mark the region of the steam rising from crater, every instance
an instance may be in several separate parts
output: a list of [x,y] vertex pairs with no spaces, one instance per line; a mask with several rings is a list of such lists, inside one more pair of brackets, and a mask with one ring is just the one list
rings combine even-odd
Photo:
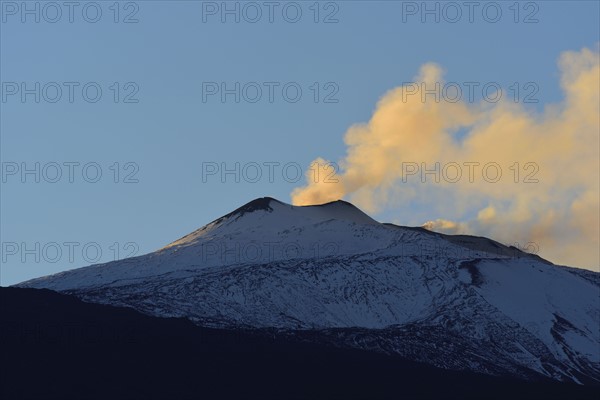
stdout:
[[[522,106],[506,95],[496,103],[469,104],[463,100],[456,101],[443,97],[438,102],[431,96],[414,95],[415,85],[402,86],[391,90],[380,99],[369,122],[352,126],[345,134],[346,156],[337,163],[341,168],[335,180],[315,180],[313,172],[307,175],[307,185],[294,190],[291,195],[295,205],[319,204],[345,197],[372,214],[384,210],[399,210],[399,220],[406,222],[411,218],[410,203],[428,207],[428,222],[422,221],[428,229],[452,233],[465,233],[489,236],[502,242],[525,244],[533,242],[539,247],[540,255],[555,262],[598,270],[600,262],[598,248],[599,236],[600,124],[600,56],[597,50],[584,49],[578,52],[568,51],[560,56],[559,63],[564,100],[558,104],[547,105],[541,113]],[[422,66],[414,82],[419,87],[434,88],[437,82],[443,83],[441,66],[430,63]],[[423,170],[435,170],[437,162],[439,171],[423,175]],[[497,164],[485,171],[484,167],[489,163]],[[326,165],[326,160],[319,158],[314,161]]]

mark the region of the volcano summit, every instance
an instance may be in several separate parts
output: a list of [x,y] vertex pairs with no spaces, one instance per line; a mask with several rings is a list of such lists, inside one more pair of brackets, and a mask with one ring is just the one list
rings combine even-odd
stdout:
[[20,283],[18,287],[45,288],[73,295],[87,302],[129,307],[151,316],[188,318],[197,325],[221,329],[268,330],[287,337],[305,337],[310,332],[309,340],[345,348],[358,348],[379,353],[393,354],[442,368],[533,380],[548,379],[576,383],[600,384],[600,273],[553,264],[536,256],[482,237],[444,235],[423,229],[379,223],[348,202],[337,201],[317,206],[292,206],[266,196],[253,201],[150,254],[77,269]]

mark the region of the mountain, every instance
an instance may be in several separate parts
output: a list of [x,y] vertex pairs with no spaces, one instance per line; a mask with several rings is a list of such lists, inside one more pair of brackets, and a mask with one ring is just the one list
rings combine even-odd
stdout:
[[260,331],[226,330],[199,327],[184,319],[150,317],[129,309],[83,302],[74,297],[42,289],[0,288],[0,338],[2,345],[2,361],[0,365],[0,399],[11,399],[311,399],[489,399],[525,398],[530,399],[596,399],[597,387],[560,383],[548,380],[536,382],[494,377],[480,374],[445,370],[401,358],[362,350],[338,348],[277,336]]
[[270,198],[259,198],[153,253],[137,257],[73,270],[21,283],[18,287],[50,289],[73,295],[88,302],[133,308],[150,316],[187,318],[199,326],[232,330],[274,330],[278,337],[392,355],[446,369],[525,379],[534,381],[550,379],[581,384],[600,384],[600,273],[555,265],[536,256],[482,237],[444,235],[421,229],[378,223],[350,203],[339,201],[317,206],[295,207]]

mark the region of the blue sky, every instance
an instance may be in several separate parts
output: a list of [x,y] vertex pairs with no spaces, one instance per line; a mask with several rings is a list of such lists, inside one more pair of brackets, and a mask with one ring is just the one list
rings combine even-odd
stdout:
[[[279,2],[270,24],[264,2],[257,2],[263,15],[256,23],[245,22],[255,14],[241,14],[237,24],[232,15],[208,14],[223,3],[192,1],[151,1],[121,2],[116,24],[114,2],[97,1],[103,15],[93,24],[95,6],[73,11],[73,23],[68,21],[68,9],[61,7],[62,17],[51,24],[56,12],[44,2],[27,2],[30,8],[40,7],[39,22],[19,8],[25,3],[3,1],[0,45],[2,93],[0,120],[3,175],[1,198],[2,285],[89,264],[88,260],[108,261],[129,254],[151,252],[254,198],[268,195],[289,203],[291,190],[304,183],[285,180],[278,166],[272,183],[265,177],[254,183],[228,176],[225,182],[211,175],[203,183],[201,166],[208,161],[226,165],[273,162],[306,168],[317,155],[336,161],[345,155],[344,133],[351,124],[368,121],[378,99],[390,89],[412,80],[423,63],[436,62],[443,67],[450,82],[498,82],[504,89],[517,82],[536,82],[539,102],[527,106],[538,109],[562,99],[557,60],[562,51],[596,47],[599,39],[598,1],[554,1],[520,2],[518,22],[514,22],[514,2],[498,2],[503,16],[493,24],[477,9],[472,23],[465,14],[458,22],[434,21],[430,15],[423,24],[420,13],[403,17],[408,1],[353,1],[319,2],[319,23],[315,23],[315,1],[297,2],[282,13],[285,2]],[[374,218],[413,225],[439,217],[415,206],[411,209],[387,209]],[[231,94],[222,102],[219,94],[202,96],[212,82],[240,88],[253,81],[263,88],[262,97],[253,103],[255,84],[248,86],[237,104]],[[302,97],[295,103],[281,91],[284,86],[302,89]],[[21,83],[35,92],[35,82],[40,84],[38,104],[33,93],[21,98]],[[20,176],[22,167],[33,169],[40,164],[40,182],[32,174]],[[265,82],[274,82],[273,102],[269,101]],[[288,22],[299,7],[303,13],[297,23]],[[69,102],[66,82],[73,82],[73,102]],[[53,104],[56,85],[61,87],[62,97]],[[57,164],[61,166],[62,177],[53,184]],[[66,163],[73,166],[73,182],[69,182]],[[96,87],[102,90],[101,99],[92,103]],[[531,12],[538,23],[522,22]],[[137,23],[122,22],[130,13]],[[333,12],[334,24],[322,21]],[[81,88],[87,84],[89,98],[85,99]],[[98,168],[103,176],[93,183]],[[94,254],[94,248],[103,251],[99,259]],[[87,176],[82,174],[82,165],[88,165]]]

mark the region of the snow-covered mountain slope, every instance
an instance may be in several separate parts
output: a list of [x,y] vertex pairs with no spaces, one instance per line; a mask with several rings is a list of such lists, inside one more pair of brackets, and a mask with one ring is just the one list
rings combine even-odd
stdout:
[[319,339],[337,344],[400,354],[412,359],[451,369],[465,369],[493,374],[506,374],[533,378],[543,376],[582,383],[600,381],[600,274],[554,265],[540,258],[485,238],[465,236],[447,236],[420,229],[378,223],[348,202],[339,201],[319,206],[294,207],[270,198],[261,198],[252,202],[153,253],[138,257],[74,270],[25,282],[18,286],[53,289],[74,294],[86,301],[128,306],[151,315],[188,317],[199,325],[234,328],[275,328],[287,335],[299,330],[320,331]]

